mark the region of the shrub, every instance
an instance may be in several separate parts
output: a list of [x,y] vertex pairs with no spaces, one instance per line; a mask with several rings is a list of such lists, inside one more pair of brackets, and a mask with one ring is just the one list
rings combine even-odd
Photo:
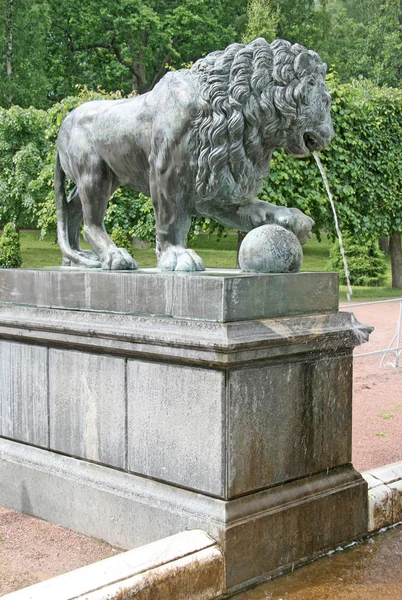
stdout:
[[110,236],[113,242],[115,243],[117,247],[126,249],[131,255],[133,255],[131,243],[127,234],[121,226],[116,226],[112,231]]
[[[384,253],[379,249],[377,240],[367,239],[359,239],[348,234],[344,234],[343,239],[343,243],[348,264],[351,284],[358,286],[368,286],[372,287],[385,285],[387,265]],[[338,239],[332,246],[330,252],[330,260],[327,266],[327,270],[335,270],[340,272],[340,283],[346,284],[346,277],[344,271],[343,262]]]
[[13,223],[9,223],[4,227],[4,231],[0,239],[0,266],[6,268],[17,268],[21,266],[22,260],[20,246],[20,237]]

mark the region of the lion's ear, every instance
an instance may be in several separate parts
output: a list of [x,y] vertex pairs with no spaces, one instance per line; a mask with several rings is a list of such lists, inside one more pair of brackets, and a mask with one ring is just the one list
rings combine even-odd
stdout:
[[296,74],[299,79],[309,74],[315,73],[317,70],[318,56],[313,52],[301,52],[295,59],[294,65],[294,69]]

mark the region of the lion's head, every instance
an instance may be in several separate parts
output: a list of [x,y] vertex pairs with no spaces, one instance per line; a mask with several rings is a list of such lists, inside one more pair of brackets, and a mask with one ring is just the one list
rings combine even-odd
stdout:
[[206,198],[218,195],[234,199],[246,199],[258,193],[269,168],[269,159],[272,148],[283,147],[294,156],[303,156],[327,146],[333,137],[333,128],[330,113],[331,98],[325,86],[326,67],[317,54],[298,44],[293,45],[283,40],[276,40],[269,45],[262,37],[247,45],[234,44],[222,51],[213,52],[194,64],[191,71],[198,79],[200,88],[200,110],[194,122],[194,129],[198,151],[196,189],[199,196]]

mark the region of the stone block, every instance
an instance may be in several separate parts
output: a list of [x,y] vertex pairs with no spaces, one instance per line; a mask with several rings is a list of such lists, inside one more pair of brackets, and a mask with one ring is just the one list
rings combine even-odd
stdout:
[[50,414],[50,447],[54,450],[125,469],[126,445],[126,400],[125,377],[125,360],[120,358],[81,352],[74,352],[52,348],[49,352],[49,392]]
[[373,488],[383,484],[383,482],[372,475],[370,471],[368,471],[362,473],[362,477],[367,481],[368,487],[369,490]]
[[0,341],[0,435],[44,447],[48,447],[48,394],[47,371],[47,349],[43,347],[6,341]]
[[225,506],[223,501],[204,495],[118,470],[33,447],[28,447],[17,442],[0,438],[0,504],[14,509],[61,525],[126,549],[138,547],[188,529],[201,529],[208,523],[206,530],[214,539],[218,539],[224,522]]
[[0,478],[6,484],[0,487],[0,503],[52,521],[89,535],[95,536],[126,548],[137,547],[186,529],[202,528],[222,546],[226,563],[225,588],[232,591],[257,582],[263,578],[286,570],[367,532],[367,483],[350,467],[344,467],[227,501],[80,460],[32,447],[27,448],[18,443],[0,439]]
[[223,497],[225,490],[225,376],[222,372],[205,369],[192,368],[169,364],[129,360],[127,378],[128,400],[128,469],[133,472]]
[[367,339],[369,329],[357,323],[350,313],[337,313],[336,275],[326,274],[255,275],[224,272],[193,274],[111,273],[58,271],[0,273],[0,339],[47,349],[49,376],[50,451],[0,438],[0,503],[125,547],[139,546],[186,529],[202,528],[222,545],[226,559],[225,587],[234,590],[291,567],[367,532],[367,483],[351,466],[351,370],[353,346]]
[[368,490],[368,531],[371,532],[393,524],[392,493],[388,485],[381,485]]
[[[226,557],[226,573],[227,587],[232,591],[242,588],[242,582],[247,581],[248,585],[255,584],[264,579],[263,574],[278,575],[305,561],[307,557],[314,558],[344,542],[365,534],[367,530],[367,486],[359,474],[349,467],[331,470],[326,474],[316,475],[234,500],[229,511],[229,523],[226,531],[223,546]],[[248,513],[247,518],[243,511],[245,507]]]
[[352,357],[328,357],[269,364],[265,366],[231,371],[229,382],[229,433],[228,498],[288,481],[351,462],[351,375]]
[[[289,315],[336,312],[338,308],[338,275],[333,273],[252,274],[230,269],[210,269],[204,272],[181,273],[159,272],[154,269],[140,269],[134,272],[127,272],[75,269],[70,267],[56,268],[46,269],[3,269],[0,274],[0,300],[9,304],[84,310],[154,315],[177,318],[196,319],[224,322]],[[314,305],[311,301],[311,289],[314,288]]]
[[370,474],[385,484],[389,484],[402,478],[402,463],[392,463],[387,465],[370,470]]
[[389,484],[389,488],[392,494],[392,509],[393,523],[397,523],[402,521],[402,479],[393,482]]

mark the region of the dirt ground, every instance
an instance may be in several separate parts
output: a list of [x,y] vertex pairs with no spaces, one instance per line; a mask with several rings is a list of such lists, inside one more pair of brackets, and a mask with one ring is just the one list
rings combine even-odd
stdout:
[[71,531],[65,528],[22,514],[10,509],[0,507],[0,596],[55,576],[115,555],[121,551],[103,542]]
[[[368,342],[356,348],[354,364],[353,427],[353,436],[352,455],[355,468],[362,471],[393,462],[402,460],[402,354],[399,367],[380,366],[382,356],[357,357],[363,353],[386,349],[396,333],[400,307],[399,301],[377,304],[355,306],[350,308],[359,322],[376,327]],[[388,354],[383,364],[392,363],[394,358],[392,354]],[[402,332],[400,346],[402,344]]]
[[[64,528],[0,507],[0,596],[29,585],[111,556],[120,551],[107,544],[70,531]],[[360,471],[366,470],[402,459],[402,356],[400,368],[380,367],[381,356],[357,358],[354,362],[353,454],[353,465]],[[381,304],[357,306],[351,309],[359,322],[376,327],[369,342],[356,349],[356,354],[387,348],[395,333],[399,312],[399,301]],[[389,355],[388,362],[393,358]]]

